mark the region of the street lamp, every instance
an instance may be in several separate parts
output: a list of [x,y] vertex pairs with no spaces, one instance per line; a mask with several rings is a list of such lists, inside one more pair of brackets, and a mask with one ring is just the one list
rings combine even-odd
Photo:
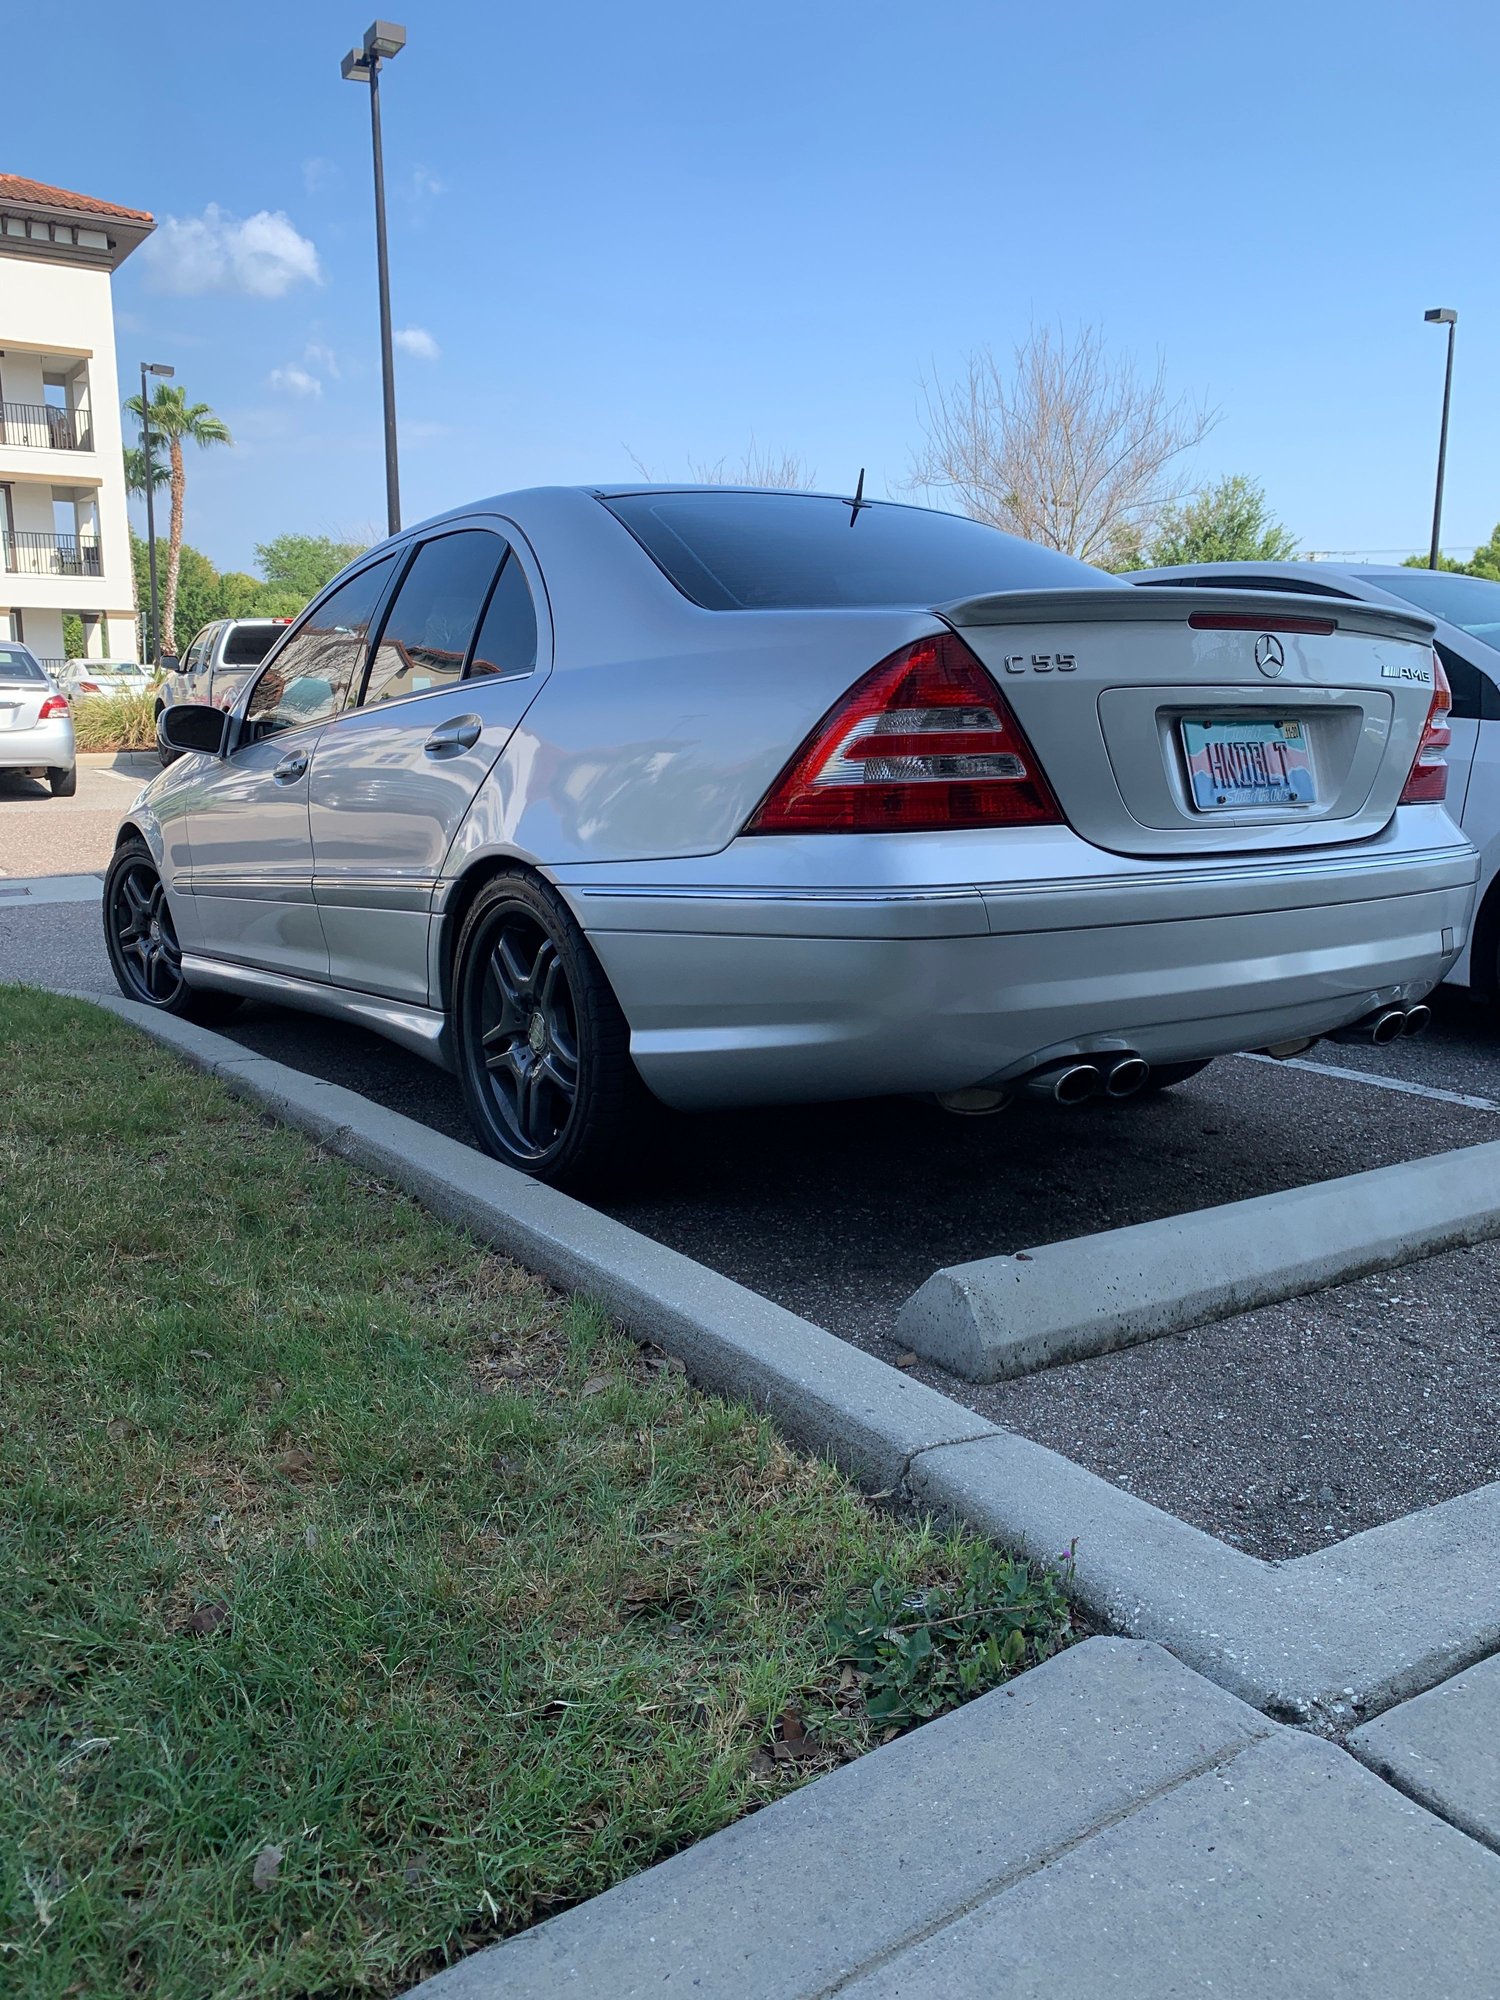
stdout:
[[377,20],[367,30],[362,47],[350,50],[341,63],[341,73],[345,80],[367,82],[370,94],[383,390],[388,532],[393,535],[400,529],[400,513],[392,334],[390,304],[381,126],[379,104],[379,74],[382,63],[395,57],[406,44],[406,31],[400,24]]
[[150,634],[149,663],[159,664],[159,623],[158,578],[154,516],[154,491],[147,377],[174,378],[175,368],[164,364],[141,364],[142,455],[147,515],[150,604]]
[[1444,325],[1448,328],[1446,367],[1431,542],[1428,567],[1435,571],[1439,566],[1439,548],[1445,472],[1457,313],[1455,309],[1437,308],[1424,312],[1424,322]]

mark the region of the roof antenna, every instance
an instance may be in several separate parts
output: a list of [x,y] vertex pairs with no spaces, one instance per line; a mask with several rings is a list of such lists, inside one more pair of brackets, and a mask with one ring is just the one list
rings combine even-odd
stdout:
[[863,491],[865,476],[865,468],[860,467],[855,495],[850,503],[851,509],[850,527],[853,527],[858,513],[862,507],[868,507],[874,504],[863,500]]

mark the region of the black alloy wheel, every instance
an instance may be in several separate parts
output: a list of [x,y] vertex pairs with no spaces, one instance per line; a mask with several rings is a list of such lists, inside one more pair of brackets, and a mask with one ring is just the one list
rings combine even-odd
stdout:
[[561,898],[537,879],[517,874],[498,877],[480,892],[463,925],[455,963],[453,1025],[459,1073],[470,1116],[488,1152],[538,1179],[577,1186],[599,1181],[622,1163],[632,1127],[638,1139],[651,1103],[629,1057],[629,1030],[594,955]]
[[106,947],[121,993],[136,1003],[203,1022],[224,1020],[241,1005],[236,996],[191,989],[182,972],[182,952],[164,886],[146,843],[138,838],[124,840],[117,850],[105,878],[103,910]]

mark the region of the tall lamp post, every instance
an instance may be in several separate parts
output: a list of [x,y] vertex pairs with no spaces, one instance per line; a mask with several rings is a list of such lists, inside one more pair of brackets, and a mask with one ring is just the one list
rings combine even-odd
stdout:
[[350,50],[340,65],[343,79],[368,83],[370,96],[384,413],[384,432],[388,533],[400,531],[400,512],[392,333],[390,303],[381,125],[379,103],[379,75],[382,62],[394,58],[406,44],[406,31],[399,23],[377,20],[367,30],[362,47]]
[[1438,308],[1424,312],[1424,321],[1447,326],[1447,353],[1431,542],[1428,567],[1433,570],[1439,568],[1441,519],[1443,500],[1457,313],[1454,309]]
[[175,374],[174,367],[163,364],[141,364],[142,455],[147,516],[150,605],[150,631],[149,664],[158,664],[160,638],[156,536],[154,517],[154,490],[147,376],[171,379]]

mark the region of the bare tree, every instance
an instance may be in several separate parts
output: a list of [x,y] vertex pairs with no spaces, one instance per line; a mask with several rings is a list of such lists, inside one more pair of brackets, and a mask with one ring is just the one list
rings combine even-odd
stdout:
[[1100,329],[1087,325],[1071,340],[1061,329],[1033,328],[1006,368],[989,347],[971,353],[965,373],[948,388],[924,386],[926,445],[914,456],[912,485],[956,498],[968,515],[1031,540],[1111,567],[1125,562],[1165,509],[1189,489],[1173,477],[1173,463],[1203,439],[1218,413],[1168,396],[1162,359],[1149,377],[1107,354]]
[[[731,464],[727,455],[714,463],[689,461],[689,476],[693,483],[704,485],[727,485],[798,490],[811,489],[817,474],[794,453],[773,453],[760,447],[752,435],[748,449],[736,464]],[[628,456],[647,482],[654,482],[656,475],[629,446],[624,446]]]

